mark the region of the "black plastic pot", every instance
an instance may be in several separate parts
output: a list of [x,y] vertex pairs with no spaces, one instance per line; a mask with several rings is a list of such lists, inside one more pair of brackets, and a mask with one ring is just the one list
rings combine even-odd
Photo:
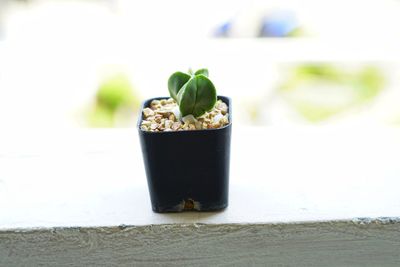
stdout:
[[[186,131],[152,132],[142,131],[140,128],[143,112],[138,121],[138,129],[148,184],[153,212],[178,212],[188,210],[207,211],[220,210],[226,208],[228,204],[229,174],[230,150],[232,122],[232,111],[230,98],[219,96],[218,98],[227,104],[229,109],[229,124],[219,129],[196,130]],[[166,99],[167,97],[148,99],[143,104],[142,109],[149,106],[153,99]]]

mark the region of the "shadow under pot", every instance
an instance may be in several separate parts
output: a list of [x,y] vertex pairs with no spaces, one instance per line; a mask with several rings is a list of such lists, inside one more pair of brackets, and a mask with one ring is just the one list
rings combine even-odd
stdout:
[[224,209],[228,206],[229,173],[231,133],[232,125],[231,100],[227,97],[220,96],[217,98],[228,104],[229,124],[217,129],[190,130],[158,132],[145,131],[140,129],[140,125],[143,118],[143,109],[149,106],[152,100],[166,99],[167,97],[149,99],[143,103],[138,122],[138,129],[148,185],[153,212],[177,212],[194,210],[199,211],[212,211]]

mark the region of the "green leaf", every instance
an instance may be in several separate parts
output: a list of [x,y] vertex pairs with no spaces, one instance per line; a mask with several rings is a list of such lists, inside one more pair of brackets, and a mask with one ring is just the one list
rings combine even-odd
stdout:
[[202,69],[200,69],[195,72],[195,75],[197,75],[201,74],[205,76],[206,77],[210,76],[209,75],[208,69],[204,68]]
[[197,88],[195,80],[193,76],[182,88],[179,92],[177,98],[178,96],[178,103],[180,112],[182,116],[187,116],[185,115],[193,114],[192,113],[196,99],[196,94]]
[[178,102],[178,100],[177,95],[181,88],[188,82],[191,77],[191,76],[185,73],[181,72],[175,72],[175,73],[171,75],[168,81],[168,88],[170,95],[174,100]]
[[217,100],[217,96],[215,87],[211,81],[207,77],[202,74],[194,76],[186,83],[178,94],[178,100],[180,112],[184,116],[191,114],[195,117],[198,117],[202,115],[213,108]]

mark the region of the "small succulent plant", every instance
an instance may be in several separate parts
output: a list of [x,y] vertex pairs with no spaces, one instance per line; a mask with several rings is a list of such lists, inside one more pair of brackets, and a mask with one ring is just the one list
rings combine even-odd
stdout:
[[195,117],[199,117],[213,108],[217,100],[217,96],[215,87],[208,77],[208,69],[200,69],[195,72],[189,69],[189,73],[176,72],[171,75],[168,81],[168,87],[170,95],[177,103],[182,116],[192,115]]

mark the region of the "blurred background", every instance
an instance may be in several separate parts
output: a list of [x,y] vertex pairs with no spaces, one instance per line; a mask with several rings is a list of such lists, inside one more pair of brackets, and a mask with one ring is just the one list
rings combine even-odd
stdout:
[[37,129],[91,127],[135,127],[140,102],[148,97],[167,96],[167,79],[175,70],[185,71],[189,68],[208,68],[219,94],[233,97],[235,125],[335,125],[400,126],[400,0],[328,1],[309,0],[301,1],[247,1],[243,0],[197,1],[172,0],[166,1],[94,0],[0,0],[0,129]]

